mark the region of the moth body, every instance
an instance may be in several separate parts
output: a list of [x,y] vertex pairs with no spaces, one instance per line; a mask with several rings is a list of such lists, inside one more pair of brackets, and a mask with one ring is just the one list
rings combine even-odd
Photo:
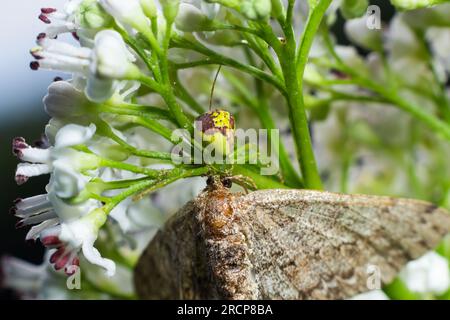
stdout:
[[375,268],[379,271],[379,286],[390,283],[407,262],[417,258],[436,247],[441,239],[450,232],[450,213],[427,202],[413,200],[361,195],[349,195],[303,190],[270,190],[258,191],[247,194],[233,194],[215,177],[205,191],[179,211],[154,238],[140,259],[135,272],[135,284],[140,298],[157,299],[343,299],[368,291],[368,267]]

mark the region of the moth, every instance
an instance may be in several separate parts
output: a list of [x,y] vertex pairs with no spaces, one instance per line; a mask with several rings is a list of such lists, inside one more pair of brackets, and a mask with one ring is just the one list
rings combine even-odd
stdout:
[[187,204],[171,218],[163,229],[158,232],[141,257],[135,270],[134,281],[138,295],[144,299],[344,299],[369,290],[367,269],[369,265],[378,267],[381,284],[389,284],[408,261],[415,259],[434,247],[450,230],[450,215],[448,211],[423,201],[361,195],[349,195],[307,190],[262,190],[247,194],[233,193],[216,177],[199,196]]

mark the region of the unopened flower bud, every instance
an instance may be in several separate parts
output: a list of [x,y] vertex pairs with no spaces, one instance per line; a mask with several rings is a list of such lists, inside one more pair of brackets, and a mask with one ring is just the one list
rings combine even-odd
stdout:
[[369,5],[368,0],[344,0],[341,5],[340,9],[342,14],[345,19],[351,19],[355,18],[360,17],[365,14],[368,6]]
[[162,6],[164,18],[170,23],[174,21],[178,14],[180,4],[180,0],[161,0],[160,2]]
[[254,20],[263,20],[268,19],[270,15],[272,10],[272,4],[271,0],[244,0],[241,4],[241,13],[249,19]]
[[209,19],[206,15],[203,14],[201,10],[194,6],[183,2],[180,6],[180,11],[177,18],[175,22],[178,29],[182,31],[189,32],[210,31],[214,31],[218,27],[220,23],[214,20]]
[[140,0],[140,3],[145,15],[149,18],[153,18],[157,16],[157,10],[154,0]]
[[272,16],[273,16],[278,19],[283,19],[285,14],[284,9],[284,7],[281,0],[271,0],[272,10]]
[[80,7],[77,13],[77,19],[80,25],[81,26],[88,29],[98,29],[108,27],[112,23],[112,18],[100,5],[97,0],[84,0],[80,5]]
[[213,3],[218,3],[224,6],[235,10],[239,12],[249,19],[254,20],[263,20],[269,18],[272,10],[272,0],[205,0],[206,2]]
[[148,27],[148,20],[144,13],[143,9],[139,0],[100,0],[100,3],[105,10],[119,22],[124,23],[133,27],[138,30]]
[[95,45],[93,53],[94,55],[94,62],[91,66],[91,72],[104,78],[115,79],[124,79],[130,76],[135,71],[136,67],[132,62],[134,58],[127,49],[124,41],[118,32],[110,30],[104,30],[97,34],[95,38]]

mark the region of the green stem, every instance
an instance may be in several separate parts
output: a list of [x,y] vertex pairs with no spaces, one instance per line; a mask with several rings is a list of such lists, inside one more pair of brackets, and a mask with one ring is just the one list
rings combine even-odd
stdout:
[[205,112],[205,108],[199,104],[184,86],[181,82],[178,75],[177,70],[176,68],[172,68],[172,81],[176,95],[183,101],[194,111],[199,114],[203,114]]
[[263,71],[258,68],[239,62],[231,58],[222,55],[216,52],[197,42],[192,41],[182,38],[174,36],[172,39],[172,43],[173,47],[188,49],[195,51],[210,58],[205,61],[216,61],[220,64],[234,68],[267,82],[273,85],[283,93],[287,92],[286,91],[284,85],[275,77]]
[[308,61],[308,57],[316,34],[319,28],[321,22],[326,12],[332,1],[333,0],[320,0],[314,8],[310,11],[300,42],[297,57],[297,70],[301,83],[303,78],[305,68]]
[[113,168],[129,171],[134,173],[141,174],[145,175],[150,178],[156,178],[160,176],[161,174],[161,170],[158,170],[141,167],[126,163],[112,160],[100,157],[100,165],[104,167],[108,167]]
[[[136,40],[129,36],[127,32],[121,27],[117,24],[115,22],[114,27],[114,29],[121,35],[124,40],[142,59],[146,65],[147,67],[153,74],[158,80],[159,78],[159,70],[158,66],[155,62],[155,59],[148,55],[142,47]],[[154,53],[154,51],[151,52]]]
[[179,126],[192,132],[192,123],[184,113],[182,108],[176,99],[172,85],[170,77],[169,63],[168,58],[168,52],[171,38],[172,34],[172,29],[173,23],[168,21],[166,23],[166,32],[164,36],[162,48],[162,56],[160,56],[160,68],[163,81],[163,90],[161,91],[161,95],[168,106],[170,110],[177,122]]
[[[313,150],[309,127],[303,95],[303,80],[304,72],[315,35],[326,11],[332,0],[322,0],[311,10],[300,41],[298,53],[296,47],[295,36],[292,27],[292,19],[288,20],[284,29],[286,37],[286,44],[281,57],[282,65],[287,91],[287,98],[290,110],[290,118],[293,130],[300,167],[304,178],[305,187],[312,189],[322,189],[322,185]],[[293,1],[290,2],[291,10],[288,9],[287,18],[292,15],[288,13],[293,10]]]
[[122,105],[102,105],[97,107],[97,111],[104,113],[109,113],[121,115],[129,115],[141,117],[149,119],[160,120],[164,120],[174,122],[174,120],[171,115],[168,111],[157,107],[147,106],[134,105],[130,104],[126,104]]
[[241,175],[250,178],[254,183],[258,189],[286,189],[289,188],[285,185],[272,179],[267,176],[263,176],[251,169],[251,166],[245,165],[234,165],[233,168],[233,175]]
[[135,156],[170,161],[172,158],[171,154],[169,153],[155,151],[145,150],[138,149],[133,146],[129,144],[114,133],[111,127],[105,122],[100,120],[101,121],[97,121],[98,132],[103,134],[104,136],[108,137]]
[[185,178],[205,175],[208,171],[208,167],[202,167],[198,168],[189,169],[181,168],[176,168],[172,170],[165,173],[159,173],[159,177],[156,177],[155,180],[151,180],[139,182],[130,187],[118,195],[111,198],[104,208],[106,213],[110,212],[121,202],[129,197],[146,191],[153,190],[160,188],[177,180]]
[[[280,165],[283,177],[287,185],[298,188],[303,188],[303,182],[299,175],[293,166],[288,153],[284,144],[281,140],[279,143],[279,151]],[[258,115],[262,124],[268,131],[269,135],[269,139],[271,139],[270,133],[272,129],[277,129],[274,121],[270,114],[270,112],[267,103],[260,103],[260,106],[258,110]]]
[[177,143],[177,141],[172,140],[172,131],[158,122],[152,119],[136,117],[132,117],[131,122],[137,124],[150,130],[156,133],[173,143]]

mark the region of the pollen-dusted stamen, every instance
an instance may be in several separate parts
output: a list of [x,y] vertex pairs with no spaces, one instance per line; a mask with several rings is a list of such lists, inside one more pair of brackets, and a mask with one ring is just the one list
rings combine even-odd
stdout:
[[38,46],[36,47],[35,47],[30,50],[30,54],[37,60],[39,60],[43,59],[43,56],[39,54],[42,53],[42,47]]

